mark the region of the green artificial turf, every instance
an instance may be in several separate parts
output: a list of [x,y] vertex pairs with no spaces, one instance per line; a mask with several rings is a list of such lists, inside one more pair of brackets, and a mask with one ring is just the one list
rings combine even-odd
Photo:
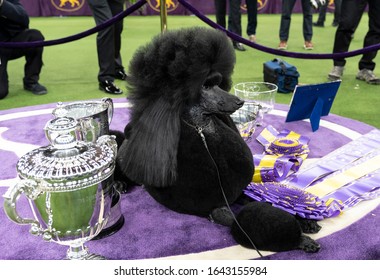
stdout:
[[[22,82],[24,59],[10,61],[8,68],[10,87],[8,96],[0,102],[0,110],[31,105],[101,98],[107,95],[98,90],[97,77],[98,67],[95,41],[96,34],[65,44],[45,47],[44,52],[44,65],[41,75],[40,82],[48,88],[49,93],[40,97],[23,90]],[[380,86],[370,85],[355,79],[360,55],[348,59],[342,83],[332,107],[332,113],[358,120],[380,128],[380,120],[378,110],[380,103]],[[124,28],[122,42],[122,56],[124,65],[128,71],[128,63],[135,50],[141,45],[149,41],[155,35],[160,33],[160,18],[156,16],[130,16],[124,19]],[[327,14],[327,19],[324,28],[314,28],[313,42],[315,46],[313,51],[303,51],[302,20],[302,14],[293,14],[288,45],[288,52],[331,53],[336,29],[330,25],[332,21],[332,14]],[[47,41],[73,35],[86,30],[94,26],[93,17],[40,17],[31,19],[31,27],[41,29]],[[237,63],[235,67],[233,78],[234,83],[263,80],[263,63],[277,56],[249,48],[246,52],[237,52]],[[332,67],[332,60],[315,60],[297,59],[283,56],[281,58],[296,66],[300,73],[299,84],[306,84],[318,83],[327,81],[327,75]],[[280,21],[280,14],[262,14],[258,15],[257,42],[267,47],[276,48],[279,42],[278,33]],[[168,16],[168,30],[198,25],[203,26],[207,25],[194,16]],[[349,49],[354,50],[362,48],[364,37],[368,27],[368,16],[364,15]],[[276,103],[290,104],[291,94],[278,94],[276,96]],[[247,18],[244,14],[242,18],[243,35],[245,36]],[[125,85],[123,81],[117,81],[118,85],[125,90]],[[380,68],[374,70],[380,77]],[[215,19],[215,15],[210,15],[211,20]],[[374,60],[379,64],[379,56]]]

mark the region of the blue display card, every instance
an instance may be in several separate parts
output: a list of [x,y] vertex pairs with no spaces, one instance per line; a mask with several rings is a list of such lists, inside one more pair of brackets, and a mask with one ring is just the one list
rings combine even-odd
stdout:
[[310,119],[311,126],[313,132],[318,130],[321,117],[329,114],[331,108],[336,95],[338,90],[341,83],[341,79],[336,81],[318,84],[304,85],[297,85],[294,90],[292,99],[290,104],[290,108],[286,118],[286,122],[296,121],[306,119]]

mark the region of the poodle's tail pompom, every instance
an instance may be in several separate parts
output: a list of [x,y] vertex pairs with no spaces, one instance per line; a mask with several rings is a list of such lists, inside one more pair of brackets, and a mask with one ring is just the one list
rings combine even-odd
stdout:
[[236,242],[245,247],[250,248],[254,248],[253,243],[257,250],[273,251],[276,252],[293,250],[299,248],[300,244],[302,241],[302,231],[300,226],[294,216],[267,203],[261,202],[250,202],[240,211],[236,218],[237,223],[234,223],[231,228],[231,232]]

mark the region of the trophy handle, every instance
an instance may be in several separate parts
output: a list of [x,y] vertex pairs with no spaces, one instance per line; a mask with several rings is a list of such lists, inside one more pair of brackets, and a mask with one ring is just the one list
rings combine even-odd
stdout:
[[7,216],[13,221],[18,224],[30,224],[34,227],[39,227],[39,222],[35,220],[31,219],[25,219],[20,216],[17,211],[16,206],[18,199],[23,192],[27,197],[31,199],[35,199],[39,194],[36,188],[37,184],[38,183],[32,180],[26,179],[21,181],[12,187],[11,186],[3,196],[4,200],[4,209]]
[[105,98],[107,97],[103,98],[102,97],[102,102],[107,103],[108,105],[108,123],[110,126],[113,116],[114,110],[114,106],[113,102],[111,98]]

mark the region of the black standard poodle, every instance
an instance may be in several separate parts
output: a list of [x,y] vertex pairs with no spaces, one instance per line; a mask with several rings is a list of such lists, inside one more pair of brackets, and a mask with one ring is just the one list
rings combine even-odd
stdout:
[[232,211],[230,205],[242,202],[243,191],[251,181],[254,170],[253,158],[250,150],[240,135],[230,115],[242,106],[244,102],[228,92],[232,84],[231,77],[235,63],[235,54],[230,41],[225,34],[220,31],[203,27],[194,27],[168,31],[155,37],[151,42],[137,50],[130,63],[127,83],[129,99],[132,104],[130,122],[126,125],[124,133],[125,139],[119,147],[115,179],[136,182],[143,185],[152,197],[161,204],[174,211],[209,218],[217,223],[229,226],[236,241],[244,246],[263,250],[280,251],[298,249],[313,252],[319,250],[319,245],[313,240],[303,234],[299,221],[290,214],[265,203],[257,202],[248,202],[237,214]]

